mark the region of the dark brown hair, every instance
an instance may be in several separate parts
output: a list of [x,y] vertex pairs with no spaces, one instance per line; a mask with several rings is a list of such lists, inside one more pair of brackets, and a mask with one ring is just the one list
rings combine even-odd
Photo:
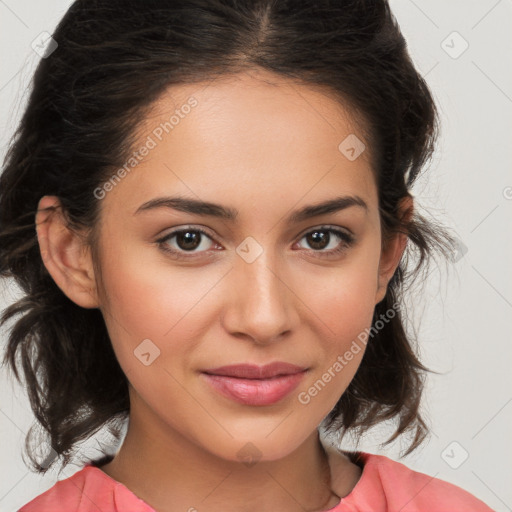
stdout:
[[[0,325],[18,316],[10,330],[4,359],[20,382],[18,356],[34,415],[49,438],[52,447],[67,465],[77,443],[90,437],[106,424],[115,433],[114,420],[127,419],[130,404],[126,377],[116,359],[100,309],[84,309],[68,299],[53,280],[42,262],[35,229],[35,214],[42,195],[58,195],[71,228],[86,229],[98,269],[96,247],[100,208],[93,191],[111,176],[133,151],[134,128],[168,86],[204,81],[250,69],[264,69],[306,85],[322,87],[359,114],[369,128],[372,159],[378,187],[383,243],[397,231],[408,234],[408,246],[383,299],[375,308],[374,323],[393,308],[396,313],[371,339],[355,377],[326,420],[327,429],[360,433],[385,420],[397,420],[396,430],[387,443],[406,432],[414,436],[407,454],[422,442],[428,430],[419,410],[425,371],[412,348],[415,342],[404,329],[404,310],[393,307],[402,302],[404,285],[420,274],[436,252],[448,257],[454,240],[443,226],[426,219],[415,210],[410,220],[399,216],[398,206],[430,159],[438,131],[437,109],[427,86],[410,59],[404,38],[386,0],[76,0],[54,31],[57,49],[41,60],[35,73],[28,104],[10,145],[0,179],[0,276],[13,277],[25,295],[4,310]],[[38,462],[30,447],[31,429],[25,444],[34,468],[43,473],[55,460]],[[410,268],[410,259],[417,258],[415,268]]]

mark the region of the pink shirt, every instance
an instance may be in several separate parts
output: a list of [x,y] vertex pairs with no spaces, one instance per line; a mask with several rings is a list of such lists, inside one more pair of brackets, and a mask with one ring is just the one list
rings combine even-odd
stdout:
[[[458,486],[410,469],[403,464],[384,456],[361,452],[364,465],[361,477],[351,492],[340,501],[330,512],[494,512],[486,504]],[[52,487],[22,507],[18,512],[156,512],[153,508],[139,498],[125,486],[113,479],[97,467],[88,464],[70,477],[59,481]]]

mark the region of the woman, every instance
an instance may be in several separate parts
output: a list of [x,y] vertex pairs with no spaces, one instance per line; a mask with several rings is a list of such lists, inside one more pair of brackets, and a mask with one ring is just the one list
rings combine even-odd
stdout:
[[[409,58],[403,38],[386,1],[153,1],[75,1],[53,34],[56,43],[38,66],[31,97],[0,178],[1,275],[15,277],[27,296],[4,311],[3,322],[22,312],[10,334],[5,359],[16,372],[15,356],[19,351],[34,414],[49,435],[53,452],[67,464],[77,444],[107,424],[115,433],[118,422],[128,418],[128,432],[116,454],[105,454],[22,507],[21,512],[49,510],[174,512],[179,510],[238,511],[492,510],[474,496],[453,485],[412,470],[384,456],[340,450],[319,437],[319,426],[332,433],[363,432],[384,420],[396,419],[398,427],[389,442],[404,434],[413,435],[408,454],[423,441],[428,430],[419,412],[424,367],[416,357],[402,323],[402,285],[415,274],[407,272],[406,248],[409,240],[420,254],[416,272],[435,250],[448,256],[454,239],[416,213],[410,189],[433,150],[437,123],[436,110],[430,92]],[[43,462],[30,458],[41,473],[57,461],[51,455]]]

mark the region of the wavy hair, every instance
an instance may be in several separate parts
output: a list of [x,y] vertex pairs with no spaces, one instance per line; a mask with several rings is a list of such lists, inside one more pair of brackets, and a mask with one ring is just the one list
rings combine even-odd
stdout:
[[[407,247],[382,301],[375,306],[374,323],[403,300],[405,286],[418,276],[436,254],[450,256],[454,240],[444,226],[415,212],[410,218],[401,217],[397,208],[431,158],[438,133],[438,114],[429,88],[412,63],[401,31],[386,0],[78,0],[73,3],[52,34],[59,47],[40,61],[33,78],[28,103],[8,149],[0,178],[0,276],[14,278],[24,295],[1,313],[0,326],[12,319],[3,360],[21,383],[22,373],[32,410],[54,451],[66,466],[77,443],[92,436],[105,425],[118,437],[114,421],[129,418],[128,382],[115,356],[102,314],[99,309],[84,309],[69,299],[55,283],[42,261],[35,228],[35,216],[39,200],[45,195],[58,196],[71,229],[85,229],[97,269],[101,269],[96,249],[100,211],[94,192],[132,154],[136,126],[168,86],[205,81],[250,69],[262,68],[305,85],[321,87],[360,116],[368,127],[373,171],[377,179],[383,243],[396,232],[407,233]],[[386,443],[407,432],[414,436],[406,454],[415,449],[429,432],[419,409],[425,374],[428,370],[416,355],[414,338],[406,333],[403,306],[371,339],[355,376],[325,421],[327,429],[341,433],[362,432],[386,420],[396,420],[396,430]],[[33,469],[44,473],[58,458],[38,460],[32,449],[32,428],[24,441]]]

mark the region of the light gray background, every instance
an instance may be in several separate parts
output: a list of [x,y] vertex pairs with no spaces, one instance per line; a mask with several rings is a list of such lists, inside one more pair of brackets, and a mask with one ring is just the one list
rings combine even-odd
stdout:
[[[411,322],[418,330],[422,357],[427,366],[442,374],[429,376],[424,408],[433,432],[428,442],[401,461],[411,468],[459,485],[480,498],[497,511],[512,511],[511,467],[512,463],[511,309],[512,305],[512,245],[511,241],[512,175],[510,171],[512,160],[512,73],[510,32],[512,28],[512,0],[392,0],[391,5],[407,40],[414,62],[431,87],[441,112],[442,130],[440,142],[426,179],[418,183],[413,190],[418,206],[453,229],[461,242],[461,252],[449,273],[443,268],[433,269],[424,288],[419,288],[410,301],[415,307]],[[0,44],[2,58],[0,72],[0,157],[3,157],[25,101],[27,86],[39,57],[31,48],[32,41],[44,30],[51,33],[71,2],[63,0],[0,0]],[[57,482],[55,470],[42,477],[28,471],[21,458],[22,444],[26,432],[34,420],[23,389],[2,369],[0,376],[0,511],[12,512]],[[378,444],[389,430],[382,426],[365,438],[359,448],[398,459],[400,443],[381,450]],[[14,300],[17,291],[4,281],[0,303],[2,309]],[[84,453],[98,454],[93,450],[96,439],[84,444]],[[60,478],[71,476],[80,465],[66,467]],[[2,349],[7,336],[2,331],[0,340]],[[465,40],[469,46],[460,56]]]

